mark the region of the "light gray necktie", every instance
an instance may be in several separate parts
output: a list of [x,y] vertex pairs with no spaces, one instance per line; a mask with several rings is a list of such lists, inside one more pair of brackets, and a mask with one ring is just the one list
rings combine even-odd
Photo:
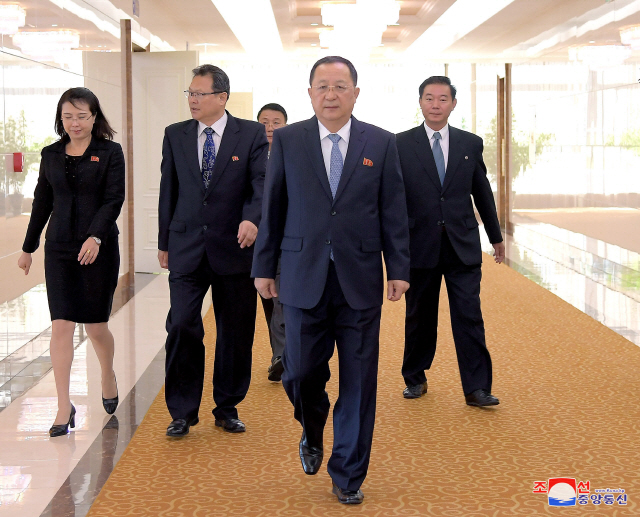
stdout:
[[343,160],[338,143],[341,138],[339,134],[329,134],[328,137],[333,143],[330,158],[330,165],[329,180],[332,196],[335,198],[336,193],[341,176],[343,167]]
[[[332,195],[334,199],[337,191],[343,168],[343,158],[339,148],[338,142],[340,141],[341,137],[337,134],[329,134],[328,137],[333,143],[331,151],[330,160],[329,182]],[[331,248],[330,255],[331,260],[334,260],[333,251]]]
[[438,173],[441,182],[441,186],[444,182],[445,174],[446,171],[445,166],[445,162],[443,152],[440,143],[441,136],[439,132],[435,132],[433,136],[434,142],[432,150]]

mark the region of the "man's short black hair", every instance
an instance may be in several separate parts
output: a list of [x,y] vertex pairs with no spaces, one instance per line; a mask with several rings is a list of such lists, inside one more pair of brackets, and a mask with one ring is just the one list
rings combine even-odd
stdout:
[[346,65],[349,69],[350,73],[354,86],[357,86],[357,72],[352,62],[347,59],[340,56],[327,56],[318,60],[313,66],[310,73],[309,83],[311,87],[315,72],[317,67],[324,64],[341,63]]
[[226,92],[228,98],[230,95],[230,83],[227,74],[217,66],[209,64],[204,64],[197,67],[192,70],[193,76],[210,76],[212,79],[212,90],[215,92]]
[[259,111],[257,115],[257,120],[259,121],[261,114],[264,110],[270,110],[280,112],[284,116],[284,120],[286,124],[287,123],[288,117],[286,112],[284,108],[280,105],[276,103],[269,103],[265,105],[259,110]]
[[432,84],[438,84],[449,85],[451,92],[452,100],[455,100],[456,96],[457,89],[452,85],[451,81],[448,77],[444,76],[431,76],[422,83],[419,88],[419,92],[420,98],[422,98],[425,87]]

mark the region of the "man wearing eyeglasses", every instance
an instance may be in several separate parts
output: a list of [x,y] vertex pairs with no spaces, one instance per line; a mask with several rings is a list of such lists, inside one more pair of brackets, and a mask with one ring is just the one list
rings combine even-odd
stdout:
[[[329,361],[337,344],[340,365],[339,394],[333,413],[334,436],[333,451],[326,467],[333,481],[333,492],[342,504],[360,504],[364,497],[360,489],[368,469],[375,417],[380,320],[384,289],[382,255],[387,269],[387,299],[398,301],[409,286],[409,237],[405,195],[394,135],[379,128],[359,121],[351,115],[358,95],[356,70],[351,62],[337,55],[318,60],[311,70],[309,96],[316,116],[274,132],[266,182],[262,221],[257,241],[252,272],[258,292],[265,298],[278,296],[284,307],[286,332],[283,385],[294,406],[294,415],[303,428],[299,451],[304,473],[317,474],[323,459],[323,430],[331,407],[325,387],[330,376]],[[280,290],[276,289],[274,279],[280,250],[281,254]]]
[[[272,356],[270,364],[267,371],[269,380],[273,382],[280,382],[284,367],[281,359],[285,344],[285,326],[282,306],[278,299],[274,298],[266,299],[262,297],[261,298],[269,333],[269,337],[272,350]],[[286,125],[288,119],[286,111],[280,104],[274,103],[268,103],[259,110],[257,117],[258,122],[264,125],[270,151],[273,138],[273,132],[277,129]],[[278,264],[276,276],[276,285],[279,285],[280,268]]]
[[256,312],[256,295],[250,275],[254,244],[260,219],[268,145],[263,124],[235,118],[224,109],[230,94],[229,79],[224,71],[214,65],[203,65],[193,70],[193,79],[186,94],[193,119],[167,126],[164,137],[159,206],[159,260],[161,267],[169,269],[171,307],[167,320],[165,399],[172,419],[166,434],[175,438],[188,434],[190,427],[197,424],[203,386],[205,352],[203,343],[204,331],[201,315],[202,302],[207,291],[211,286],[217,333],[214,365],[213,390],[215,425],[230,433],[245,432],[245,426],[238,416],[236,405],[244,399],[249,387]]

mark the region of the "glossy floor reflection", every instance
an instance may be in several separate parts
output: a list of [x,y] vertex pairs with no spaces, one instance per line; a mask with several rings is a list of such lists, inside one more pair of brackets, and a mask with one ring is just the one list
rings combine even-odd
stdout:
[[44,514],[71,516],[84,515],[117,459],[162,385],[164,376],[162,350],[166,336],[164,325],[169,304],[167,275],[158,275],[109,320],[116,344],[115,369],[122,403],[116,412],[117,424],[103,410],[101,400],[100,367],[94,352],[85,340],[77,347],[71,375],[71,398],[77,410],[75,429],[66,436],[49,440],[48,430],[56,413],[55,387],[52,372],[47,373],[37,384],[6,407],[0,414],[0,515],[28,517]]
[[[640,346],[640,255],[636,252],[549,224],[516,217],[513,234],[506,237],[507,253],[507,264],[577,308],[636,344]],[[481,232],[484,250],[490,252],[492,248],[485,234]]]

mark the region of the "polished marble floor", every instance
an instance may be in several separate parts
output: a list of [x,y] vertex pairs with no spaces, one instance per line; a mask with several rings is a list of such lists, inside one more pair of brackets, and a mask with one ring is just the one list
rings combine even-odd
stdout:
[[[164,325],[169,303],[167,275],[159,275],[138,280],[136,274],[136,286],[143,286],[111,319],[110,326],[116,338],[116,373],[122,402],[113,417],[106,415],[101,404],[99,365],[79,327],[76,338],[78,342],[72,374],[72,399],[77,408],[76,429],[67,436],[49,440],[47,432],[56,412],[55,389],[52,372],[45,370],[39,381],[14,397],[5,395],[6,408],[0,412],[0,515],[27,517],[80,517],[85,515],[164,382]],[[637,253],[542,222],[524,220],[515,225],[514,234],[506,238],[508,265],[540,284],[633,342],[640,345],[640,258]],[[44,332],[20,346],[5,344],[7,351],[19,346],[3,360],[22,351],[32,342],[34,356],[48,344],[47,320],[39,320]],[[33,370],[46,368],[36,360],[29,363],[25,358],[20,367]],[[483,248],[489,252],[492,248],[483,234]],[[33,305],[45,303],[34,298]],[[32,335],[24,329],[24,339]],[[48,357],[45,349],[40,358]]]
[[[640,254],[603,241],[545,223],[528,221],[520,223],[516,221],[513,234],[505,236],[507,264],[529,278],[634,343],[640,346]],[[483,250],[489,252],[493,249],[482,231]]]
[[[90,458],[101,457],[102,452],[97,453],[95,447],[111,447],[113,460],[126,444],[118,441],[132,434],[163,382],[163,358],[159,357],[166,337],[164,324],[169,306],[167,275],[158,275],[112,317],[109,324],[116,341],[115,369],[118,381],[119,395],[124,401],[113,419],[104,412],[101,401],[100,368],[96,357],[86,339],[76,348],[71,377],[71,398],[77,410],[75,431],[65,437],[49,440],[47,432],[57,410],[53,375],[50,371],[34,386],[11,403],[0,414],[0,515],[28,517],[40,515],[44,512],[62,508],[65,504],[55,496],[71,487],[73,505],[67,506],[68,510],[54,515],[81,515],[72,508],[77,504],[81,507],[84,499],[81,495],[103,482],[98,480],[106,467],[93,471],[97,463]],[[151,376],[150,388],[138,383],[148,369],[147,379]],[[79,464],[80,470],[74,471]]]

